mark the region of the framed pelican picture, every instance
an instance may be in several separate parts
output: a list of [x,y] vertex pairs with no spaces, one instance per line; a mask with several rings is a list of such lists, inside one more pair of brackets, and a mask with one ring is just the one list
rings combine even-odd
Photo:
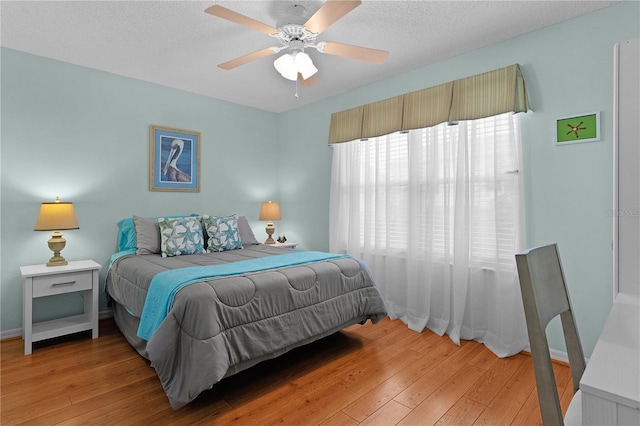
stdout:
[[200,133],[192,131],[163,127],[155,125],[150,125],[150,178],[149,183],[151,191],[167,191],[200,192]]

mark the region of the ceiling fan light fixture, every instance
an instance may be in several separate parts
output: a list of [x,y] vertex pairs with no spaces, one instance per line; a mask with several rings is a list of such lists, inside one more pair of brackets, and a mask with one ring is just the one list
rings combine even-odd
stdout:
[[303,52],[299,52],[295,57],[295,63],[297,70],[302,76],[305,80],[313,75],[319,71],[314,65],[309,55]]
[[325,0],[324,4],[308,18],[307,10],[303,6],[295,4],[289,7],[274,27],[219,5],[214,5],[205,9],[205,13],[215,16],[265,34],[278,40],[282,46],[265,48],[217,65],[222,69],[230,70],[253,61],[278,53],[285,49],[289,52],[273,62],[275,68],[283,77],[292,81],[301,81],[302,87],[310,87],[316,84],[315,74],[318,70],[308,55],[304,53],[305,49],[314,48],[321,53],[360,60],[366,62],[381,64],[385,62],[390,52],[348,44],[322,41],[316,42],[316,38],[329,27],[361,4],[362,0]]
[[274,61],[274,66],[277,71],[285,78],[289,80],[295,81],[297,80],[298,72],[294,58],[291,54],[288,53],[283,55]]
[[314,65],[308,54],[299,51],[292,54],[294,55],[288,53],[283,55],[274,61],[274,68],[285,78],[292,81],[296,81],[298,77],[298,73],[302,74],[303,79],[306,79],[314,75],[318,70]]

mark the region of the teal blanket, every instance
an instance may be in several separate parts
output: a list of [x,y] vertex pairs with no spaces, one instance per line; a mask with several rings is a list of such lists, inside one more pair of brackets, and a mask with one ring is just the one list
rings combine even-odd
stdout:
[[309,251],[294,252],[219,265],[215,265],[168,270],[160,273],[153,277],[148,290],[137,334],[141,338],[148,341],[167,315],[172,305],[175,294],[185,286],[209,278],[245,274],[314,262],[332,259],[349,257],[348,255]]

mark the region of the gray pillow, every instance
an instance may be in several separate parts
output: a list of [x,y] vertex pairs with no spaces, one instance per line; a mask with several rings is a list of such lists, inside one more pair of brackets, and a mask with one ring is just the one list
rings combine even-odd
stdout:
[[247,218],[244,216],[238,216],[237,225],[238,225],[238,229],[240,236],[241,242],[243,246],[250,245],[255,245],[260,244],[256,239],[251,227],[249,225]]
[[155,254],[160,253],[160,228],[157,219],[133,216],[134,227],[136,234],[136,254],[140,255],[149,254]]

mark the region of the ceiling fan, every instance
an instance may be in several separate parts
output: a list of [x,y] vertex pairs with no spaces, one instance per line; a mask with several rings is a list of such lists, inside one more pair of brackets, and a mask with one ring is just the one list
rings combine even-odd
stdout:
[[307,11],[303,6],[295,4],[287,8],[285,16],[280,19],[274,27],[263,23],[219,5],[208,7],[204,12],[263,33],[275,38],[280,42],[280,46],[262,49],[217,65],[226,70],[230,70],[253,61],[278,53],[284,49],[289,52],[274,61],[274,66],[283,77],[293,81],[300,81],[302,87],[309,87],[316,84],[315,74],[318,70],[304,49],[313,48],[322,53],[355,59],[376,64],[384,63],[390,52],[341,43],[325,41],[316,42],[316,37],[334,23],[361,4],[361,0],[328,0],[307,20]]

